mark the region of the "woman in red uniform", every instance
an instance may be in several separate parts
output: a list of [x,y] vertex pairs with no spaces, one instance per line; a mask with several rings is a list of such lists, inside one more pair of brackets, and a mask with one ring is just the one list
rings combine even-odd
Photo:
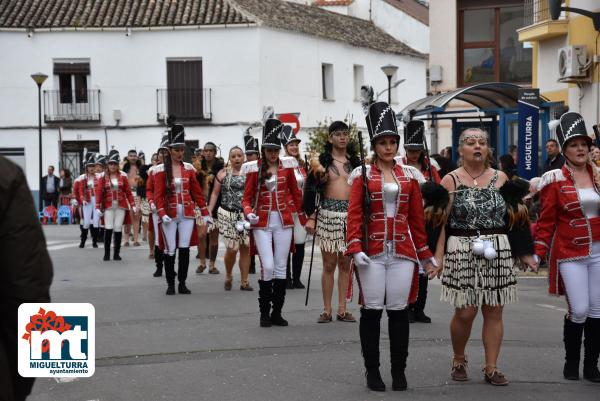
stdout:
[[561,117],[556,130],[566,162],[562,168],[548,171],[542,177],[540,184],[541,213],[537,222],[535,248],[536,255],[542,259],[549,257],[550,281],[549,292],[553,294],[566,295],[569,311],[564,320],[564,342],[566,355],[563,373],[565,378],[571,380],[578,380],[582,337],[585,332],[584,347],[584,378],[593,382],[600,382],[600,372],[597,367],[600,349],[600,173],[590,160],[589,153],[592,140],[587,134],[584,120],[578,113],[568,112]]
[[[286,293],[286,264],[291,245],[294,225],[293,213],[297,213],[301,225],[306,224],[306,218],[302,210],[302,194],[298,187],[294,173],[297,162],[292,158],[280,158],[281,143],[280,138],[283,126],[279,120],[270,118],[266,121],[263,130],[262,158],[257,161],[245,163],[241,171],[247,175],[242,203],[245,216],[252,226],[253,240],[261,261],[261,276],[259,284],[260,327],[268,327],[272,325],[287,326],[288,322],[281,315]],[[289,202],[288,193],[292,197],[293,203]],[[271,302],[273,307],[271,313]]]
[[[305,245],[307,233],[304,227],[300,222],[296,213],[294,213],[294,229],[293,233],[294,247],[294,253],[288,258],[286,270],[287,289],[304,289],[305,287],[300,280],[305,251]],[[293,169],[299,190],[303,193],[304,184],[307,178],[306,166],[300,156],[300,149],[299,145],[301,141],[295,134],[291,126],[285,124],[281,138],[286,157],[294,158],[297,162],[297,166]],[[293,206],[293,200],[290,195],[291,208]]]
[[[433,256],[428,247],[424,220],[423,203],[419,186],[422,175],[415,167],[398,165],[394,159],[398,150],[399,142],[394,112],[386,102],[372,103],[368,109],[367,124],[374,154],[364,173],[361,166],[354,170],[349,178],[351,186],[348,214],[346,255],[352,255],[361,291],[360,301],[362,305],[359,331],[368,387],[375,391],[384,391],[385,387],[379,371],[379,353],[380,321],[384,305],[387,309],[393,390],[406,390],[407,384],[404,372],[408,353],[409,325],[407,307],[416,297],[418,289],[418,262],[423,263],[426,271],[435,270]],[[369,210],[365,210],[365,198],[370,200]],[[364,222],[369,222],[365,231]],[[366,185],[363,179],[363,173],[366,178]]]
[[200,208],[201,214],[206,223],[211,223],[202,190],[196,178],[196,171],[190,163],[182,162],[186,145],[184,140],[185,136],[183,125],[175,124],[169,132],[169,153],[164,160],[164,164],[156,166],[154,170],[154,200],[161,223],[162,234],[164,238],[164,265],[166,278],[168,286],[166,295],[175,295],[175,258],[176,250],[179,249],[179,253],[177,277],[179,282],[177,291],[181,294],[189,294],[192,292],[184,285],[187,278],[189,263],[189,249],[192,239],[196,239],[195,226],[195,209],[196,205]]
[[97,244],[99,223],[100,217],[96,210],[96,197],[95,190],[98,181],[99,175],[95,173],[95,158],[93,153],[88,152],[86,159],[85,173],[78,177],[78,185],[74,186],[74,194],[77,201],[81,206],[83,222],[83,228],[81,240],[79,247],[84,248],[88,233],[88,228],[91,233],[93,247],[98,248]]
[[108,156],[108,172],[99,174],[96,186],[96,208],[99,215],[104,217],[105,232],[104,241],[104,261],[110,260],[110,247],[112,236],[114,230],[114,260],[121,260],[120,253],[122,234],[122,229],[126,215],[130,208],[135,212],[136,210],[133,196],[128,182],[127,175],[119,170],[119,164],[120,160],[118,150],[112,149]]

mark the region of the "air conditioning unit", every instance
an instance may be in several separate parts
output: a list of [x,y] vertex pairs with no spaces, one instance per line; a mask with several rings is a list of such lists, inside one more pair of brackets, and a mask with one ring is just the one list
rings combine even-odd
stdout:
[[567,46],[559,49],[558,54],[558,59],[559,79],[561,80],[586,78],[587,74],[587,53],[585,45],[573,45],[571,46]]

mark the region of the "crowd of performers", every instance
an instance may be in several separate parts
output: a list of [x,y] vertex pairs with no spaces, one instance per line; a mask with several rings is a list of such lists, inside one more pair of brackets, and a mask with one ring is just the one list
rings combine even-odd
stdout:
[[[300,157],[299,140],[291,128],[272,116],[264,119],[261,145],[247,130],[243,145],[230,148],[226,162],[216,157],[217,147],[210,141],[192,165],[184,161],[185,133],[183,125],[171,124],[142,182],[133,190],[127,171],[119,169],[119,152],[86,157],[85,173],[75,180],[75,203],[82,210],[81,248],[90,232],[93,248],[104,242],[104,261],[110,261],[111,242],[114,237],[113,260],[121,260],[122,229],[138,213],[149,227],[150,250],[156,264],[155,277],[166,276],[167,295],[192,293],[186,284],[191,246],[198,246],[199,274],[208,268],[209,273],[219,274],[216,264],[219,235],[225,246],[225,291],[233,288],[233,268],[239,264],[241,291],[254,291],[248,275],[258,273],[259,326],[288,326],[283,311],[287,290],[306,288],[301,279],[307,234],[314,235],[310,257],[312,263],[315,243],[319,245],[323,263],[321,282],[324,308],[315,321],[325,324],[333,320],[334,271],[338,270],[336,321],[357,322],[346,304],[352,299],[353,281],[358,282],[360,311],[359,333],[368,389],[382,392],[386,388],[380,373],[380,326],[384,308],[387,316],[393,391],[407,389],[405,372],[409,350],[409,322],[432,322],[424,312],[429,279],[441,278],[441,299],[455,307],[450,326],[453,354],[450,377],[456,381],[468,381],[466,348],[473,322],[480,310],[483,317],[482,341],[485,353],[484,381],[500,387],[509,383],[497,366],[503,335],[503,306],[517,301],[517,269],[537,270],[541,261],[549,263],[549,293],[567,295],[568,313],[564,319],[565,379],[579,380],[581,345],[584,349],[583,378],[600,383],[598,364],[600,341],[600,172],[589,160],[591,141],[581,115],[569,111],[553,124],[567,164],[544,174],[539,183],[541,212],[533,230],[523,198],[528,192],[530,183],[517,177],[512,179],[492,167],[488,133],[473,127],[461,133],[457,149],[461,165],[441,178],[433,161],[429,158],[422,121],[414,119],[403,123],[405,157],[397,157],[401,142],[395,114],[388,103],[371,101],[365,105],[369,144],[351,142],[349,125],[337,120],[328,126],[328,141],[322,153],[308,161]],[[373,154],[363,154],[368,146]]]

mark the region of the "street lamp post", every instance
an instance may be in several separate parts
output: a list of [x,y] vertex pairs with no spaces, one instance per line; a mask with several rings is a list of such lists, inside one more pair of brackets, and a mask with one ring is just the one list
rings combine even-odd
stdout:
[[36,73],[31,75],[31,77],[37,85],[38,89],[38,132],[39,154],[39,191],[38,195],[39,205],[38,204],[39,210],[43,210],[42,187],[42,137],[41,114],[41,87],[44,82],[48,77],[48,76],[42,73]]
[[382,67],[381,68],[381,69],[387,77],[388,81],[388,104],[392,105],[391,104],[391,82],[392,78],[398,69],[398,67],[390,64],[389,64]]

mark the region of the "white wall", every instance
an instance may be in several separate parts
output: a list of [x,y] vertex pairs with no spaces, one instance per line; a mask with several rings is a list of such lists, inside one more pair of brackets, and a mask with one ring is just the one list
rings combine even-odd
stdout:
[[425,53],[429,53],[430,48],[429,43],[429,27],[416,19],[384,1],[381,0],[372,2],[372,8],[371,17],[374,24],[385,31],[393,37],[420,52]]
[[[301,126],[314,127],[317,122],[328,118],[341,119],[350,114],[361,127],[365,127],[364,116],[359,101],[354,101],[354,86],[353,65],[358,64],[364,66],[364,82],[374,87],[376,93],[388,87],[387,78],[381,70],[381,66],[391,64],[400,67],[392,81],[402,78],[407,80],[396,89],[396,100],[391,106],[398,111],[411,102],[426,95],[426,60],[398,55],[386,54],[363,48],[356,48],[340,42],[320,39],[309,41],[304,40],[302,35],[288,32],[264,29],[261,32],[261,100],[262,104],[273,104],[276,112],[301,112],[300,120]],[[333,63],[335,96],[335,101],[323,101],[321,83],[321,63]],[[281,53],[273,52],[273,49],[289,49],[282,58]],[[381,96],[380,100],[387,101],[387,92]]]
[[[122,112],[121,125],[139,125],[156,124],[156,89],[166,88],[166,58],[189,57],[202,58],[204,88],[213,88],[212,107],[214,123],[250,120],[254,115],[249,113],[245,114],[243,105],[257,102],[258,78],[257,49],[258,28],[216,28],[212,29],[168,31],[135,31],[128,37],[122,32],[36,32],[31,39],[24,32],[1,32],[0,54],[11,54],[10,63],[2,62],[0,78],[0,105],[10,105],[10,107],[0,107],[0,126],[28,126],[37,125],[36,111],[31,108],[36,105],[36,88],[29,75],[35,72],[44,72],[52,78],[53,58],[89,58],[91,71],[88,89],[100,89],[102,124],[113,125],[112,111],[119,108]],[[54,89],[54,79],[48,79],[42,89]]]
[[537,75],[538,79],[538,86],[541,90],[541,92],[547,92],[565,89],[569,86],[563,83],[557,82],[559,78],[558,65],[558,50],[563,47],[568,45],[567,36],[542,41],[538,47],[538,71]]
[[429,14],[430,28],[430,42],[429,65],[441,65],[443,69],[442,82],[436,86],[436,90],[441,91],[446,91],[456,89],[457,85],[457,11],[456,0],[436,0],[430,2]]

